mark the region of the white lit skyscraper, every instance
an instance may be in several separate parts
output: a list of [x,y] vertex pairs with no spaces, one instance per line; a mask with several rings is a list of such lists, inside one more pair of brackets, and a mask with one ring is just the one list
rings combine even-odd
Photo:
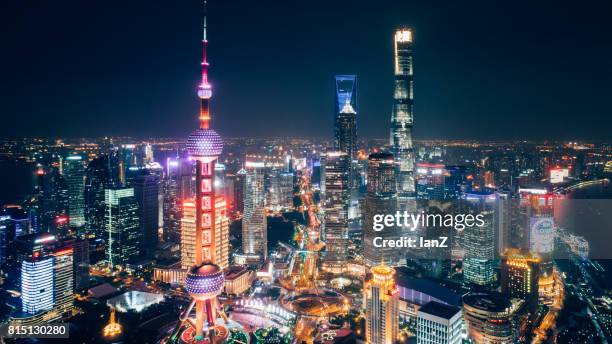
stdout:
[[417,316],[417,344],[458,344],[462,343],[463,319],[461,308],[444,304],[434,301],[430,301],[418,309]]
[[245,179],[244,196],[244,212],[242,224],[242,253],[248,256],[258,256],[260,261],[264,261],[267,254],[267,222],[265,206],[264,174],[261,170],[264,166],[264,162],[247,161],[245,166],[247,170],[247,174]]
[[138,203],[135,197],[133,188],[119,188],[105,189],[105,198],[106,210],[105,223],[107,243],[106,244],[106,258],[109,266],[123,265],[136,258],[140,255],[142,235],[139,224],[138,211]]
[[482,215],[484,219],[484,226],[473,226],[465,228],[463,239],[465,254],[464,265],[463,269],[464,281],[467,284],[483,286],[490,286],[495,280],[494,262],[495,254],[494,227],[494,217],[496,198],[496,194],[489,192],[471,192],[463,195],[463,199],[465,203],[466,213],[471,213],[475,215]]
[[406,28],[402,28],[395,31],[394,42],[394,100],[391,121],[390,145],[395,158],[396,168],[397,189],[399,198],[412,196],[415,190],[415,185],[413,173],[414,167],[414,155],[412,138],[413,118],[413,63],[412,46],[413,42],[412,31]]
[[53,257],[45,257],[39,259],[33,258],[24,260],[21,265],[21,272],[22,310],[24,313],[33,314],[43,311],[52,310],[54,303],[54,282]]
[[74,275],[73,271],[74,267],[73,262],[73,248],[63,248],[53,252],[54,262],[54,312],[57,312],[58,318],[66,313],[71,312],[73,308],[74,282]]
[[268,193],[268,201],[267,206],[275,211],[292,208],[293,203],[293,174],[290,172],[285,172],[277,169],[273,169],[270,174],[270,185],[267,191]]
[[324,165],[325,185],[325,200],[324,237],[326,245],[326,252],[323,267],[330,272],[342,273],[346,265],[347,259],[348,231],[348,216],[350,197],[350,183],[349,179],[350,169],[349,167],[351,162],[347,153],[340,151],[336,151],[324,153]]
[[186,200],[182,205],[183,211],[181,221],[181,267],[186,270],[193,266],[195,263],[196,217],[196,210],[195,203],[190,200]]

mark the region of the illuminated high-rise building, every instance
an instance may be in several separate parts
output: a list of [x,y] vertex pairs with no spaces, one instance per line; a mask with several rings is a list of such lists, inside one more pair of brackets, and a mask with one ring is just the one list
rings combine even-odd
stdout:
[[73,262],[73,248],[61,248],[52,253],[54,260],[54,307],[53,311],[56,313],[58,318],[62,317],[66,313],[70,314],[73,308],[74,282],[74,275],[73,271],[74,267]]
[[392,151],[395,157],[396,169],[396,174],[398,197],[409,197],[415,192],[415,186],[413,173],[414,167],[414,155],[412,138],[413,118],[413,61],[412,46],[413,42],[412,31],[406,28],[396,30],[394,38],[394,101],[391,119],[391,128],[390,143]]
[[226,175],[226,167],[224,164],[218,163],[216,164],[215,165],[215,176],[213,188],[215,189],[215,194],[219,195],[226,196],[226,179],[225,181]]
[[141,253],[146,254],[147,258],[152,258],[158,243],[158,235],[159,203],[159,177],[154,174],[147,173],[143,171],[133,179],[132,184],[134,191],[134,195],[138,203],[138,215],[140,223],[140,230],[142,234],[141,247]]
[[549,192],[546,188],[538,187],[520,187],[519,192],[518,206],[516,209],[517,214],[516,216],[517,220],[512,232],[512,238],[518,247],[536,254],[541,258],[540,266],[539,287],[540,300],[546,304],[552,304],[555,292],[555,283],[553,275],[554,269],[552,259],[554,250],[555,230],[554,208],[559,196]]
[[90,268],[90,264],[89,241],[86,239],[77,239],[70,242],[70,245],[73,249],[73,257],[74,287],[76,291],[83,290],[89,286],[90,276],[89,270]]
[[180,229],[181,241],[181,267],[186,270],[195,264],[195,257],[196,225],[196,207],[193,200],[185,200],[182,205],[181,230]]
[[63,176],[66,182],[68,190],[68,211],[70,226],[79,227],[85,225],[85,202],[84,198],[85,184],[85,168],[83,158],[78,155],[70,155],[65,160],[63,167]]
[[458,307],[441,303],[435,301],[431,301],[418,308],[417,327],[417,344],[458,344],[462,343],[463,321],[462,310]]
[[374,238],[383,236],[386,239],[394,238],[397,234],[397,228],[386,228],[381,232],[377,232],[373,230],[373,217],[377,214],[395,214],[397,203],[396,183],[394,158],[392,153],[371,153],[368,159],[367,186],[367,193],[364,201],[363,218],[363,255],[366,266],[374,266],[383,261],[390,265],[394,265],[398,262],[399,258],[397,253],[403,251],[392,248],[385,248],[375,247],[373,242]]
[[441,164],[425,163],[418,163],[416,166],[416,196],[418,199],[435,200],[443,200],[445,197],[445,165]]
[[528,252],[522,252],[517,249],[507,249],[502,256],[501,269],[501,288],[503,293],[511,297],[524,299],[533,311],[538,306],[538,285],[540,265],[541,260],[538,256]]
[[372,278],[364,287],[364,296],[366,311],[366,342],[369,344],[392,344],[396,342],[399,328],[399,310],[398,306],[399,300],[399,292],[395,284],[395,270],[391,267],[382,264],[371,268]]
[[214,263],[224,269],[229,266],[229,250],[230,246],[229,241],[229,222],[227,202],[225,198],[217,195],[215,203],[215,259]]
[[53,257],[45,256],[46,257],[29,258],[22,261],[21,268],[21,290],[22,312],[30,314],[35,314],[42,311],[47,311],[52,309],[54,304],[54,285]]
[[47,168],[41,165],[36,172],[36,198],[38,217],[35,222],[32,222],[32,230],[36,232],[43,232],[49,230],[49,228],[53,226],[53,221],[57,215],[58,203],[56,197],[56,182],[59,177],[56,170],[52,168]]
[[494,268],[495,260],[494,219],[496,198],[496,194],[489,192],[471,192],[463,195],[466,214],[481,215],[485,224],[481,226],[474,225],[464,229],[463,243],[465,252],[464,266],[463,269],[464,282],[469,285],[490,286],[495,282],[495,273]]
[[270,186],[267,191],[268,193],[268,201],[267,206],[275,211],[277,210],[288,209],[292,207],[293,203],[293,173],[275,169],[273,169],[270,174]]
[[89,162],[86,170],[85,183],[85,214],[86,228],[88,232],[93,234],[98,238],[103,238],[105,209],[104,198],[105,197],[104,188],[112,186],[113,182],[111,176],[109,166],[110,157],[106,156],[102,156],[96,158]]
[[117,265],[122,266],[131,261],[139,257],[140,253],[142,236],[140,229],[138,214],[138,203],[135,197],[133,188],[115,187],[105,190],[106,218],[105,216],[106,240],[106,259],[109,266],[114,267]]
[[10,215],[0,214],[0,267],[4,268],[8,261],[14,259],[9,256],[9,249],[11,246],[15,237],[13,231],[12,227],[10,223]]
[[136,146],[133,144],[122,144],[118,151],[119,165],[119,184],[126,185],[129,172],[128,172],[131,167],[137,167]]
[[468,192],[472,190],[472,185],[473,177],[467,167],[463,166],[453,165],[445,165],[445,199],[454,200],[460,198],[462,192]]
[[265,206],[264,174],[262,170],[264,166],[264,162],[254,161],[247,161],[245,165],[247,172],[245,177],[244,194],[244,211],[242,223],[242,252],[245,256],[252,257],[248,260],[254,260],[264,261],[267,254],[267,222]]
[[342,272],[346,265],[347,260],[348,230],[348,216],[350,197],[350,161],[349,156],[346,152],[340,151],[336,151],[324,153],[325,197],[325,203],[324,236],[326,247],[326,252],[323,267],[330,272]]
[[177,157],[175,158],[168,158],[166,162],[166,169],[163,181],[163,238],[165,242],[179,243],[181,239],[182,200],[193,197],[192,188],[192,174],[193,166],[192,162],[187,159]]
[[513,204],[515,201],[513,193],[507,190],[498,190],[496,193],[495,217],[494,221],[495,237],[494,239],[495,243],[495,254],[502,254],[507,249],[512,247],[511,239],[512,225]]
[[348,155],[349,163],[349,186],[352,188],[356,186],[356,181],[355,170],[352,161],[356,158],[357,148],[356,144],[357,138],[356,134],[357,96],[357,79],[356,75],[337,75],[335,78],[335,96],[334,141],[334,150],[344,152]]
[[235,204],[233,210],[240,213],[244,213],[244,192],[246,181],[246,177],[247,173],[246,169],[243,168],[236,172],[236,181],[234,189],[234,194]]

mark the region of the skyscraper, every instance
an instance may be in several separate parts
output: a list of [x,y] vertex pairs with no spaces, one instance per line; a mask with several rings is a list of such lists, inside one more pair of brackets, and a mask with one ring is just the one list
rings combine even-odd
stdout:
[[364,203],[363,218],[363,255],[366,266],[374,266],[383,261],[394,266],[398,259],[396,249],[382,248],[375,247],[373,241],[375,237],[382,236],[387,239],[393,238],[397,233],[398,228],[386,228],[381,232],[375,232],[373,229],[373,217],[377,214],[395,214],[397,205],[395,169],[394,158],[391,153],[373,153],[368,157],[367,187],[367,191]]
[[502,256],[501,271],[501,288],[503,293],[511,297],[517,297],[525,300],[533,312],[538,304],[538,285],[540,265],[540,258],[532,253],[526,252],[522,252],[517,249],[507,249]]
[[68,187],[68,211],[70,226],[79,227],[85,225],[85,204],[84,200],[85,180],[85,168],[83,158],[78,155],[70,155],[65,160],[63,168],[63,175]]
[[483,286],[490,286],[495,280],[494,262],[495,254],[494,227],[494,218],[496,195],[491,192],[471,192],[463,195],[466,214],[482,215],[484,220],[483,226],[473,226],[465,228],[463,237],[464,243],[465,255],[463,272],[464,278],[464,283],[469,284]]
[[279,201],[281,208],[289,209],[293,207],[293,198],[294,180],[294,176],[292,172],[282,172],[278,175],[279,183]]
[[247,161],[245,165],[247,172],[245,179],[244,196],[244,211],[242,223],[242,253],[248,256],[258,256],[259,261],[265,260],[267,253],[267,221],[265,209],[264,173],[261,169],[265,166],[263,162]]
[[218,265],[223,269],[227,268],[229,265],[229,221],[226,198],[221,196],[217,196],[215,204],[215,259],[214,263]]
[[136,146],[133,144],[123,144],[119,149],[118,153],[119,161],[119,180],[120,184],[125,185],[127,181],[128,173],[129,168],[137,165],[136,158],[136,151],[135,153]]
[[445,167],[443,164],[419,163],[416,166],[416,196],[418,199],[435,200],[439,201],[445,199]]
[[273,169],[270,174],[270,186],[268,189],[268,207],[276,211],[290,208],[293,204],[293,175],[291,172],[287,172],[277,169]]
[[446,165],[445,168],[446,173],[445,178],[445,199],[459,199],[462,192],[467,191],[471,191],[472,187],[472,181],[473,179],[468,170],[465,166],[450,165]]
[[430,301],[418,309],[417,326],[417,344],[437,344],[441,343],[450,344],[457,344],[462,343],[462,334],[463,320],[461,308],[444,304],[434,301]]
[[14,238],[15,236],[13,230],[14,230],[10,223],[10,215],[0,214],[0,268],[4,269],[8,261],[14,259],[9,254],[9,249],[13,243]]
[[166,162],[166,171],[164,175],[163,186],[163,235],[164,241],[178,243],[181,241],[182,200],[193,197],[191,183],[192,185],[192,173],[193,167],[191,162],[187,159],[177,157],[175,158],[168,158]]
[[54,311],[57,315],[59,319],[66,313],[70,314],[73,308],[74,283],[73,264],[73,248],[61,248],[53,251],[54,263]]
[[180,229],[181,241],[181,267],[186,270],[195,264],[195,246],[196,238],[195,238],[197,229],[196,226],[196,204],[191,200],[185,200],[182,205],[181,230]]
[[159,176],[152,174],[138,174],[133,181],[134,195],[138,203],[139,207],[138,215],[140,223],[140,229],[142,234],[141,249],[141,253],[145,254],[148,258],[152,258],[156,247],[158,243],[158,230],[159,206]]
[[38,216],[38,220],[35,227],[33,222],[32,227],[33,231],[42,232],[47,231],[52,225],[53,221],[57,215],[56,182],[59,177],[55,169],[51,168],[41,167],[36,172],[36,177],[37,181],[36,186],[36,193]]
[[243,168],[236,172],[236,180],[234,190],[234,196],[235,202],[233,210],[243,214],[244,210],[244,199],[246,179],[247,171]]
[[324,237],[326,245],[326,252],[323,267],[330,272],[334,272],[341,273],[346,266],[347,259],[348,231],[348,216],[350,197],[350,167],[351,162],[348,153],[341,151],[328,152],[324,155],[325,193],[325,214],[324,223],[325,227]]
[[399,292],[394,282],[395,270],[392,268],[383,264],[371,268],[372,278],[364,287],[364,296],[366,311],[366,342],[370,344],[392,344],[396,342],[399,327],[398,323],[399,317],[399,310],[398,306],[399,298]]
[[53,257],[48,256],[44,257],[23,259],[21,266],[21,290],[22,310],[24,313],[33,314],[43,311],[52,310],[54,302],[53,275]]
[[555,232],[554,207],[557,195],[550,193],[540,195],[536,194],[532,194],[528,196],[529,205],[528,210],[529,217],[527,226],[528,230],[527,234],[529,245],[529,251],[536,253],[541,258],[539,276],[539,293],[544,302],[551,304],[554,297],[554,290],[555,284],[553,272],[554,268],[552,258],[554,250]]
[[106,218],[105,216],[106,239],[106,258],[109,266],[124,265],[130,261],[138,257],[140,253],[142,234],[140,230],[138,214],[138,203],[134,195],[134,188],[113,187],[105,190]]
[[87,239],[77,239],[70,243],[73,249],[73,255],[74,287],[77,292],[88,287],[90,278],[89,272],[90,264],[89,243]]
[[357,128],[356,120],[357,108],[356,99],[357,77],[354,75],[337,75],[335,78],[335,102],[334,135],[334,150],[344,152],[348,155],[349,165],[349,184],[351,188],[356,187],[356,179],[352,162],[356,157],[356,139],[356,126]]
[[113,182],[111,176],[109,168],[109,161],[110,157],[106,156],[102,156],[92,160],[88,165],[86,172],[85,183],[85,213],[86,229],[98,238],[102,238],[104,230],[104,219],[105,213],[104,196],[105,198],[104,189],[111,186]]
[[512,247],[511,239],[512,225],[513,220],[512,216],[515,199],[512,192],[505,190],[498,190],[496,193],[495,217],[494,221],[495,237],[495,254],[502,254],[507,249]]
[[413,173],[414,167],[414,155],[412,138],[413,116],[413,63],[412,46],[413,42],[412,31],[406,28],[396,30],[394,38],[394,101],[391,119],[391,128],[390,143],[393,154],[395,158],[396,168],[396,174],[398,197],[410,197],[415,190]]

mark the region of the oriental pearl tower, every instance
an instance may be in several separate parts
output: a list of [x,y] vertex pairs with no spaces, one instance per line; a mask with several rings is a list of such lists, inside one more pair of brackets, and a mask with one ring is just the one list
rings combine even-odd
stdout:
[[[202,79],[197,92],[200,99],[199,122],[199,128],[188,137],[186,146],[188,153],[196,162],[196,190],[195,203],[196,209],[195,258],[195,265],[186,272],[185,287],[192,299],[191,303],[182,314],[179,323],[167,342],[198,343],[223,343],[228,333],[227,328],[221,324],[216,323],[218,315],[222,316],[227,324],[226,316],[218,310],[217,297],[222,291],[224,284],[224,275],[222,269],[215,263],[215,203],[214,178],[215,162],[222,152],[223,142],[219,134],[210,127],[211,114],[209,107],[209,102],[212,95],[212,87],[208,81],[207,41],[206,30],[206,0],[204,4],[203,46]],[[195,319],[191,314],[195,307]]]

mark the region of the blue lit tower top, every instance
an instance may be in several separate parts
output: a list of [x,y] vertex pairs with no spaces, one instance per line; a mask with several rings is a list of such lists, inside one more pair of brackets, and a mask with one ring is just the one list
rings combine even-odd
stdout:
[[351,112],[356,112],[357,107],[356,100],[356,83],[357,79],[356,75],[336,75],[335,78],[336,89],[335,100],[335,114]]

